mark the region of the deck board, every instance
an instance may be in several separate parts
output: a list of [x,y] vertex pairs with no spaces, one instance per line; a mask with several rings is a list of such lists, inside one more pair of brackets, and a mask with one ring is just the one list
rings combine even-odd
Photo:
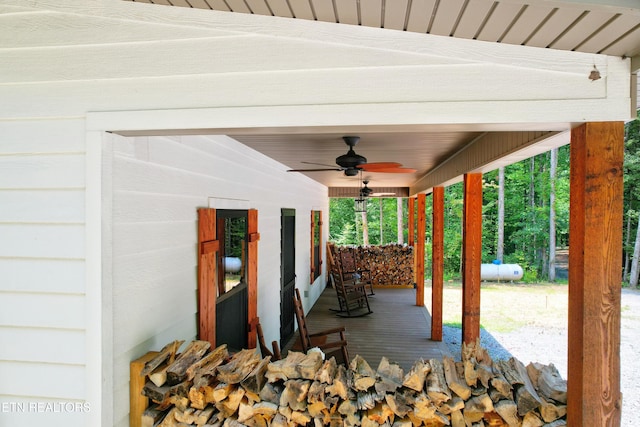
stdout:
[[[441,358],[445,356],[451,356],[445,344],[430,340],[431,318],[426,308],[415,306],[416,296],[415,289],[375,289],[375,296],[368,297],[373,313],[366,316],[354,318],[344,318],[336,316],[330,309],[338,306],[335,289],[327,288],[306,316],[310,332],[318,331],[344,325],[346,329],[349,354],[351,358],[358,354],[366,360],[375,369],[383,356],[397,363],[407,371],[417,359]],[[284,348],[289,349],[298,335],[297,330],[293,338]]]

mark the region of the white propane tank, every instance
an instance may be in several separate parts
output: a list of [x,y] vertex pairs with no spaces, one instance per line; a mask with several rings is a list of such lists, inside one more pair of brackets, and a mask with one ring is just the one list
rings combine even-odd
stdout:
[[524,273],[522,267],[517,264],[481,264],[481,280],[496,281],[513,281],[522,279]]
[[224,257],[225,272],[230,273],[236,273],[240,271],[242,265],[241,260],[240,258],[236,257]]

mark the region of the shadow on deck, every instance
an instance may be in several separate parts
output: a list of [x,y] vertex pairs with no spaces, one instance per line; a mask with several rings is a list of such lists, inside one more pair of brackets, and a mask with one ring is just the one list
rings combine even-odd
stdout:
[[[310,332],[318,331],[344,325],[346,330],[349,354],[351,359],[359,354],[375,369],[383,356],[398,363],[405,371],[411,368],[414,362],[419,359],[441,358],[451,355],[444,343],[430,340],[431,318],[426,308],[415,306],[415,289],[375,289],[375,296],[368,297],[373,313],[363,317],[349,318],[338,317],[330,309],[338,306],[335,289],[327,287],[316,303],[306,315]],[[284,347],[288,350],[299,335],[296,329],[293,339]]]

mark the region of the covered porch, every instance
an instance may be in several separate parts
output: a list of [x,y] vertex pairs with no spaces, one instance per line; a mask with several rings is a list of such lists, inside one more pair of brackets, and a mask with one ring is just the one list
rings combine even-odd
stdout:
[[[416,290],[405,288],[375,288],[375,295],[368,298],[373,313],[367,316],[346,318],[337,316],[331,309],[338,306],[335,289],[327,287],[306,316],[311,333],[345,325],[350,359],[359,354],[375,369],[383,356],[398,363],[405,371],[409,370],[416,360],[436,358],[440,360],[445,356],[460,356],[451,354],[444,342],[431,340],[430,334],[431,326],[431,317],[425,306],[415,306]],[[284,348],[288,351],[299,336],[297,332]]]

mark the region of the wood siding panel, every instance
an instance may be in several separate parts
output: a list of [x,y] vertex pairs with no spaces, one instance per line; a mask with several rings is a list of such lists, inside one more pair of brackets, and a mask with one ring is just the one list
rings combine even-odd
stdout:
[[0,258],[0,291],[39,292],[47,293],[80,294],[85,291],[85,265],[84,260],[44,259],[31,258],[19,259],[12,256],[5,258]]
[[290,0],[288,2],[291,6],[293,13],[296,18],[308,19],[312,20],[314,19],[314,15],[311,8],[310,1],[308,0]]
[[570,27],[581,15],[581,9],[567,9],[557,9],[529,41],[528,43],[530,46],[543,47],[549,47],[552,42],[558,38],[563,30]]
[[502,38],[501,42],[515,44],[523,44],[536,33],[537,27],[546,17],[551,15],[554,9],[551,7],[539,6],[530,4],[524,10],[517,20],[509,30],[507,34]]
[[461,14],[465,1],[463,0],[451,0],[446,2],[440,2],[436,11],[430,31],[430,33],[436,35],[449,36],[454,32],[456,23],[457,23]]
[[234,33],[211,28],[203,28],[154,23],[134,22],[130,20],[117,20],[100,17],[89,17],[81,15],[55,12],[40,12],[11,15],[0,15],[0,27],[13,35],[9,38],[0,38],[0,48],[27,48],[47,46],[74,46],[100,44],[141,42],[223,36],[227,36]]
[[346,24],[357,25],[359,24],[358,11],[356,0],[345,0],[347,1],[336,2],[336,7],[338,18],[340,23]]
[[53,155],[49,154],[37,155],[19,155],[0,156],[0,188],[30,189],[47,188],[77,188],[84,187],[84,154],[69,154]]
[[315,17],[320,21],[330,22],[334,23],[337,22],[337,18],[335,14],[332,0],[309,0],[312,4],[315,11]]
[[[0,395],[9,394],[17,397],[24,396],[45,396],[63,399],[75,399],[82,400],[85,395],[85,367],[77,365],[47,364],[37,363],[27,363],[11,361],[0,361],[0,376],[3,380],[0,384]],[[51,412],[47,416],[52,417]],[[46,381],[41,380],[46,377]]]
[[409,18],[407,24],[407,31],[410,31],[420,33],[427,33],[429,29],[429,25],[430,19],[424,19],[432,16],[436,2],[436,0],[413,0],[411,3]]
[[85,202],[84,191],[80,189],[73,190],[0,190],[0,223],[13,222],[36,222],[43,223],[47,222],[60,223],[84,223],[84,212]]
[[25,327],[70,329],[83,330],[85,326],[85,308],[83,295],[43,294],[4,292],[0,301],[0,325],[6,327]]
[[0,224],[0,233],[3,237],[0,241],[0,257],[19,257],[61,259],[80,259],[84,257],[85,238],[83,225],[72,224],[68,225],[28,224],[6,224]]
[[577,48],[583,40],[583,38],[579,36],[579,32],[583,32],[586,28],[596,34],[597,30],[613,18],[616,15],[613,13],[589,12],[583,16],[570,28],[556,41],[550,46],[551,48],[566,49],[571,50]]
[[0,145],[0,154],[32,154],[39,153],[43,154],[62,153],[80,153],[85,151],[84,139],[85,135],[84,120],[76,119],[57,119],[51,120],[9,121],[0,121],[0,133],[3,139]]
[[0,326],[0,340],[3,344],[0,348],[0,360],[9,360],[36,363],[72,364],[80,365],[85,362],[86,345],[84,332],[77,330],[52,329],[25,327],[17,329]]

